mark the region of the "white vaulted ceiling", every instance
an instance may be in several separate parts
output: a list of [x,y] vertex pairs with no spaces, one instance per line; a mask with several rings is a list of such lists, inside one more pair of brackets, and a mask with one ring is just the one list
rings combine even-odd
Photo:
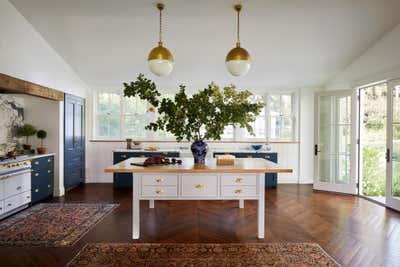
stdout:
[[163,1],[166,5],[164,16],[164,43],[175,56],[175,69],[169,77],[157,78],[148,71],[147,60],[148,51],[157,44],[158,14],[155,8],[156,1],[139,0],[9,0],[15,7],[65,60],[91,88],[115,89],[120,87],[122,82],[134,79],[141,71],[161,85],[173,86],[179,83],[186,83],[193,87],[204,86],[212,80],[222,84],[233,83],[243,87],[256,87],[268,89],[282,89],[318,86],[328,81],[332,76],[345,67],[396,25],[400,23],[400,0],[259,0],[239,1],[244,5],[241,17],[241,34],[242,44],[251,54],[253,61],[252,69],[246,77],[234,78],[227,73],[224,63],[225,55],[235,44],[235,14],[232,7],[237,1],[226,0],[222,1],[207,0],[203,1],[175,0]]

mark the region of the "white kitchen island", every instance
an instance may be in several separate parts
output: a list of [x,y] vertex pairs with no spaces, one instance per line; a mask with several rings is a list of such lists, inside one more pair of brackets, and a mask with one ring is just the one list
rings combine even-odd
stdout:
[[265,173],[273,173],[292,172],[291,169],[279,168],[277,164],[261,158],[247,158],[235,159],[235,165],[217,165],[215,159],[207,159],[204,165],[193,164],[193,158],[182,158],[183,164],[150,166],[146,167],[131,165],[132,162],[143,162],[145,158],[131,158],[105,169],[106,172],[117,173],[132,173],[133,185],[132,216],[133,216],[132,233],[133,239],[139,239],[140,233],[140,200],[150,200],[150,207],[154,208],[154,200],[239,200],[241,208],[245,200],[258,200],[258,238],[264,238],[265,204],[265,191],[264,187],[265,179]]

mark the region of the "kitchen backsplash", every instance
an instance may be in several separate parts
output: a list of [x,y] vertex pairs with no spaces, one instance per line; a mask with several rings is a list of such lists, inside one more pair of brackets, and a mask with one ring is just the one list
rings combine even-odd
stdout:
[[13,150],[16,146],[18,142],[18,138],[17,138],[15,133],[16,127],[23,124],[23,110],[24,106],[23,99],[11,95],[5,94],[0,94],[0,156],[4,155],[9,151]]

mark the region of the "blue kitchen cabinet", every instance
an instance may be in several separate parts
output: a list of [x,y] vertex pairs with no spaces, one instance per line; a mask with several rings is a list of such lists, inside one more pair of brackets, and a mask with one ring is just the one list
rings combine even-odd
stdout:
[[53,195],[54,183],[54,156],[45,156],[41,157],[32,159],[31,164],[32,164],[31,183],[32,197],[31,195],[32,204],[36,203]]
[[[116,164],[129,158],[134,157],[149,157],[153,156],[160,155],[167,157],[171,157],[178,158],[179,156],[179,152],[160,152],[156,151],[152,152],[148,151],[144,152],[138,151],[134,152],[128,151],[130,152],[114,152],[113,155],[113,164]],[[119,188],[132,188],[132,174],[130,173],[114,173],[113,176],[113,182],[114,188],[118,189]]]
[[[238,158],[264,158],[275,163],[278,163],[278,157],[277,153],[271,152],[273,153],[263,152],[253,152],[255,153],[247,152],[237,152],[239,153],[233,152],[216,152],[212,154],[215,158],[216,155],[223,155],[228,154],[233,155]],[[277,173],[266,173],[265,176],[265,188],[276,188],[277,186]]]

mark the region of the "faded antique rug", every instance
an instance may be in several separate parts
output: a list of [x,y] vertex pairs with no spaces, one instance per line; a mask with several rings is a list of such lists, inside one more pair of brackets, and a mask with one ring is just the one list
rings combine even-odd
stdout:
[[202,267],[234,267],[238,266],[242,267],[275,266],[289,266],[293,267],[318,266],[340,266],[337,262],[324,251],[318,244],[312,243],[284,243],[224,244],[164,244],[160,243],[156,244],[126,243],[89,243],[78,254],[67,266],[72,267],[89,267],[99,266],[106,267],[111,266],[116,267],[120,266],[143,267],[191,266]]
[[71,246],[114,209],[119,204],[97,203],[40,203],[29,208],[0,222],[0,246],[48,246],[52,247]]

